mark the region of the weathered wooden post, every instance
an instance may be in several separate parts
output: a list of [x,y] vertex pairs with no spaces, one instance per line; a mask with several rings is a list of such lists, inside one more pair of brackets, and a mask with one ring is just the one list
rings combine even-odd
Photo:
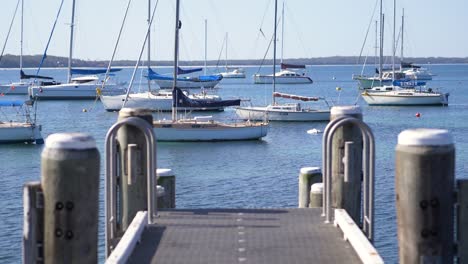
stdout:
[[45,147],[42,153],[41,170],[41,182],[44,200],[44,263],[97,263],[98,237],[99,193],[99,182],[100,157],[94,139],[89,135],[78,133],[60,133],[51,135],[47,138]]
[[158,198],[158,208],[166,209],[169,208],[174,208],[176,207],[175,198],[175,186],[176,186],[175,182],[176,178],[174,174],[171,169],[157,169],[157,184],[163,187],[165,192],[165,193],[162,197]]
[[310,202],[310,192],[312,184],[317,183],[322,181],[322,176],[320,167],[305,167],[300,169],[299,179],[299,183],[298,185],[299,189],[298,194],[299,199],[298,200],[298,207],[301,208],[307,208]]
[[455,150],[452,138],[448,131],[437,129],[412,129],[401,132],[398,137],[398,145],[396,146],[395,183],[399,249],[399,263],[454,263],[454,178]]
[[[144,211],[148,210],[147,166],[147,161],[146,152],[147,154],[146,140],[143,132],[136,127],[129,125],[123,125],[117,133],[118,150],[120,154],[121,173],[120,185],[121,189],[120,196],[120,202],[121,218],[119,222],[121,223],[119,233],[123,234],[131,222],[138,211]],[[152,125],[153,118],[150,111],[146,109],[135,108],[124,108],[119,111],[118,122],[130,117],[137,117],[142,119]]]
[[[352,124],[345,124],[337,129],[334,135],[332,143],[332,200],[331,205],[335,208],[344,208],[357,224],[360,222],[361,210],[361,184],[362,162],[362,136],[360,128]],[[340,106],[331,108],[331,121],[343,117],[353,117],[362,120],[362,112],[359,106]]]
[[310,195],[310,199],[309,208],[318,208],[323,206],[323,183],[319,182],[321,183],[316,183],[311,186]]
[[22,262],[24,264],[35,264],[44,262],[43,254],[44,255],[43,249],[44,239],[43,229],[44,225],[44,214],[43,212],[44,206],[42,188],[40,182],[30,182],[25,184],[23,189],[24,209],[23,243]]
[[458,254],[457,252],[458,258],[458,264],[468,264],[468,179],[458,179],[457,182],[457,190],[458,196],[457,194],[458,199],[457,204],[458,204],[457,213],[457,231]]

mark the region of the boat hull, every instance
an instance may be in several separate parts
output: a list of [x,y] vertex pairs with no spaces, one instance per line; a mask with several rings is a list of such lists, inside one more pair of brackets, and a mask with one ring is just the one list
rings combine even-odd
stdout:
[[[43,100],[90,100],[98,98],[97,89],[102,87],[100,86],[102,85],[95,83],[92,84],[66,84],[43,86],[31,86],[29,89],[29,94],[31,98],[35,98]],[[105,88],[107,90],[119,90],[124,91],[124,89],[117,89],[117,85],[106,85]]]
[[392,79],[386,80],[387,79],[381,80],[369,78],[365,78],[357,77],[354,79],[357,80],[361,89],[370,89],[374,87],[376,87],[388,85],[392,85]]
[[222,78],[246,78],[246,77],[245,73],[236,73],[227,72],[223,73],[219,73],[224,77]]
[[418,96],[413,95],[411,96],[399,95],[387,94],[385,92],[381,93],[363,93],[362,96],[368,105],[394,106],[407,106],[434,105],[439,106],[448,105],[448,94],[430,94]]
[[0,85],[0,94],[9,95],[26,95],[28,94],[28,90],[29,84],[25,83],[10,83],[12,84],[8,84]]
[[[172,96],[160,96],[148,95],[148,93],[143,93],[139,94],[130,94],[124,107],[137,108],[142,108],[149,109],[152,111],[172,111]],[[121,95],[102,95],[100,98],[104,106],[107,111],[118,111],[121,109],[126,96],[125,93]],[[190,107],[178,107],[177,110],[180,111],[223,111],[225,107],[206,107],[202,108]]]
[[[209,88],[213,88],[221,81],[219,80],[201,81],[187,80],[179,79],[178,77],[177,82],[177,87],[183,89],[190,89]],[[174,81],[170,79],[154,79],[154,82],[162,89],[171,89],[173,86]]]
[[245,120],[257,120],[280,121],[292,121],[296,122],[319,121],[330,121],[330,110],[313,110],[291,111],[283,111],[267,109],[267,107],[237,107],[236,110],[236,114],[241,118]]
[[29,123],[0,123],[0,143],[8,144],[9,143],[33,143],[40,144],[45,143],[41,135],[41,127],[33,125]]
[[258,140],[267,135],[269,125],[265,123],[237,124],[224,124],[211,121],[206,122],[172,123],[174,122],[155,121],[153,124],[153,128],[157,141],[179,141],[183,142],[188,141],[231,141],[254,140]]
[[[275,79],[275,83],[278,84],[309,84],[313,83],[312,79],[310,77],[306,76],[298,76],[292,77],[280,76],[276,76]],[[257,84],[272,84],[273,82],[273,77],[270,75],[254,75],[254,83]]]

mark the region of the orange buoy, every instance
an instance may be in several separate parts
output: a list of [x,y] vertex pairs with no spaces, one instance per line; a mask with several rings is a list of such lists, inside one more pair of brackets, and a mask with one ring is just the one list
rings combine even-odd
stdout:
[[415,115],[418,119],[421,115],[418,111]]

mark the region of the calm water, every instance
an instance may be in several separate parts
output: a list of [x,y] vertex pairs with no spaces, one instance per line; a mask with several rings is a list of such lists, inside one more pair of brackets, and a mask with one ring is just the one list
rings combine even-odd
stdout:
[[[323,130],[327,123],[272,123],[267,137],[259,141],[245,142],[189,143],[158,143],[158,167],[172,168],[177,176],[177,208],[219,207],[230,208],[243,207],[297,207],[297,176],[300,168],[306,166],[321,166],[321,135],[310,135],[305,132],[313,128]],[[377,147],[376,194],[376,236],[375,245],[387,263],[397,263],[396,218],[394,204],[394,150],[398,133],[404,129],[418,127],[446,128],[451,131],[455,139],[457,152],[456,173],[458,178],[465,177],[467,169],[465,163],[468,158],[468,121],[468,91],[468,65],[428,65],[429,69],[437,75],[431,83],[431,87],[443,87],[443,91],[450,92],[450,107],[369,107],[358,97],[357,84],[351,80],[352,73],[359,73],[361,68],[357,66],[311,66],[308,70],[315,84],[310,85],[278,86],[276,90],[303,95],[326,97],[332,103],[341,105],[357,103],[362,106],[365,120],[375,132]],[[18,263],[21,258],[21,240],[23,219],[22,186],[26,181],[40,181],[40,155],[43,145],[0,145],[0,238],[0,263]],[[107,113],[99,102],[87,101],[45,101],[38,103],[38,121],[43,127],[43,136],[59,132],[87,132],[95,137],[102,156],[105,133],[117,118],[117,113]],[[224,79],[216,92],[224,98],[238,97],[251,98],[253,105],[265,104],[271,101],[271,85],[254,85],[250,76],[257,71],[257,67],[247,67],[247,79]],[[16,81],[18,70],[0,70],[0,82]],[[62,80],[66,77],[64,69],[47,69],[40,74],[49,74]],[[101,250],[103,243],[103,183],[101,179],[101,213],[100,234]],[[126,68],[115,77],[120,81],[128,81],[132,70]],[[234,111],[229,109],[222,113],[213,113],[214,117],[235,118]],[[157,69],[163,73],[171,71],[167,68]],[[144,83],[140,74],[135,82]],[[416,112],[422,113],[420,118],[415,117]],[[84,107],[91,111],[83,112]],[[336,87],[343,88],[339,92]],[[133,89],[138,90],[139,84]],[[141,84],[141,89],[147,88]]]

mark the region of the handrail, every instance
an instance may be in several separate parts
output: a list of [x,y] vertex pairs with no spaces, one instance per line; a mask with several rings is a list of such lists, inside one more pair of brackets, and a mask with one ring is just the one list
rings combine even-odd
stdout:
[[326,216],[325,223],[332,223],[331,214],[332,171],[332,145],[333,137],[339,127],[341,127],[347,124],[354,124],[359,128],[362,134],[363,142],[363,211],[363,232],[367,235],[368,239],[373,240],[374,230],[374,192],[375,186],[374,182],[375,172],[375,143],[373,134],[369,126],[359,119],[347,116],[343,116],[331,121],[327,126],[324,132],[323,139],[323,161],[323,181],[324,185],[323,200],[323,211],[322,216]]
[[151,125],[142,119],[137,117],[128,117],[114,124],[109,130],[106,136],[105,144],[106,162],[105,161],[106,167],[105,190],[106,188],[105,204],[106,256],[109,256],[110,251],[109,242],[116,238],[117,224],[117,195],[115,187],[117,183],[116,179],[117,175],[117,155],[116,144],[115,144],[117,132],[122,126],[126,125],[133,126],[141,130],[146,138],[147,164],[148,218],[148,224],[154,224],[157,214],[157,203],[155,178],[156,156],[156,139]]

